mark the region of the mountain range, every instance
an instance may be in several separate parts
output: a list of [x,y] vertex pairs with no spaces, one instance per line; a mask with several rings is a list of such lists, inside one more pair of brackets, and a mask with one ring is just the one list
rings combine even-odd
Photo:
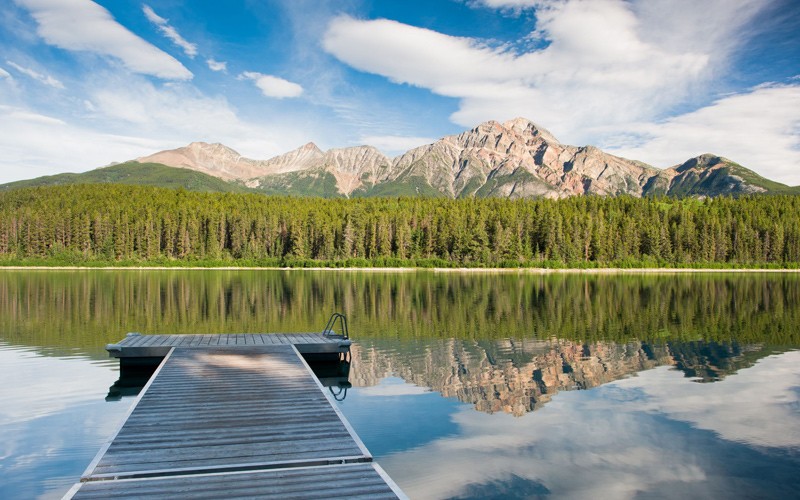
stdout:
[[371,145],[323,150],[311,143],[267,160],[250,159],[223,145],[199,142],[80,174],[62,174],[1,185],[0,189],[56,184],[106,182],[158,185],[208,191],[258,192],[268,194],[332,197],[392,196],[558,198],[579,195],[633,195],[708,196],[765,193],[800,193],[800,187],[791,187],[769,180],[730,160],[711,154],[702,155],[670,168],[662,169],[606,153],[593,146],[578,147],[562,144],[547,130],[524,118],[504,122],[488,121],[460,134],[443,137],[435,142],[412,149],[394,158],[388,157]]

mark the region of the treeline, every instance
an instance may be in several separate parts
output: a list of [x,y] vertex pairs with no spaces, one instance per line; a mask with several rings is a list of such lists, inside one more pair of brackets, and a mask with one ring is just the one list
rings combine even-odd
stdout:
[[795,266],[800,262],[800,196],[753,196],[737,198],[692,199],[611,197],[577,197],[561,200],[382,198],[339,200],[193,192],[138,186],[106,185],[75,185],[23,189],[0,194],[0,260],[5,262],[71,264],[98,262],[220,265],[337,266],[548,266]]

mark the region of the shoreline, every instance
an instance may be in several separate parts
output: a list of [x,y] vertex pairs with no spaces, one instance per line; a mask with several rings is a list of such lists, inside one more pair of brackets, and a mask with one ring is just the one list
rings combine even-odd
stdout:
[[755,273],[800,273],[800,269],[782,268],[597,268],[438,268],[412,267],[405,268],[387,267],[260,267],[248,267],[234,266],[210,267],[131,266],[0,266],[0,271],[18,271],[22,270],[39,271],[87,271],[91,270],[110,271],[199,271],[203,270],[212,271],[309,271],[356,272],[409,273],[418,272],[476,274],[573,274],[685,274],[730,273],[750,274]]

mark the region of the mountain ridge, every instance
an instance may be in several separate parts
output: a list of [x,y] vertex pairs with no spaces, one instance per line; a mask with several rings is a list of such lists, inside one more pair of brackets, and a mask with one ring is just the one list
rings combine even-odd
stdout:
[[0,185],[0,192],[17,189],[47,186],[83,184],[127,184],[159,187],[176,189],[181,188],[191,191],[244,193],[253,191],[246,187],[235,183],[225,181],[220,178],[185,168],[178,168],[156,163],[124,162],[80,173],[64,173],[13,182]]
[[393,195],[461,197],[479,196],[560,198],[584,194],[645,196],[660,195],[708,196],[800,191],[764,178],[727,159],[711,154],[704,154],[672,167],[660,169],[639,161],[611,155],[594,146],[575,146],[563,144],[548,130],[521,116],[503,123],[491,120],[470,129],[409,150],[392,158],[367,145],[321,151],[313,142],[268,160],[251,160],[226,152],[228,164],[220,170],[226,156],[192,165],[171,161],[171,155],[185,147],[137,159],[197,169],[213,176],[215,167],[228,175],[238,169],[234,180],[261,192],[344,197]]
[[[491,120],[464,131],[412,149],[390,158],[373,146],[366,145],[322,150],[312,142],[266,160],[251,159],[220,143],[193,142],[183,147],[158,152],[132,161],[148,165],[156,164],[189,170],[219,179],[247,190],[269,194],[332,197],[391,196],[492,197],[525,198],[539,197],[558,198],[580,195],[618,196],[627,195],[638,197],[654,195],[693,196],[737,195],[763,193],[800,193],[800,186],[792,187],[769,180],[726,158],[706,153],[665,169],[606,153],[595,146],[575,146],[563,144],[548,130],[521,116],[503,123]],[[133,182],[137,176],[135,164],[130,161],[124,163],[130,171],[124,176],[127,182]]]

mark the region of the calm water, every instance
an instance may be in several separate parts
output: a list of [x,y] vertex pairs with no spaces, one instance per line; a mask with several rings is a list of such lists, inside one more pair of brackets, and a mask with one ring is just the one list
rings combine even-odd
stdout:
[[80,475],[127,411],[134,397],[105,401],[120,372],[102,348],[132,330],[144,333],[230,333],[276,331],[319,331],[333,310],[347,313],[354,342],[350,389],[340,407],[377,460],[412,498],[797,498],[800,483],[800,275],[685,275],[633,276],[268,271],[119,271],[0,271],[0,498],[60,497]]

